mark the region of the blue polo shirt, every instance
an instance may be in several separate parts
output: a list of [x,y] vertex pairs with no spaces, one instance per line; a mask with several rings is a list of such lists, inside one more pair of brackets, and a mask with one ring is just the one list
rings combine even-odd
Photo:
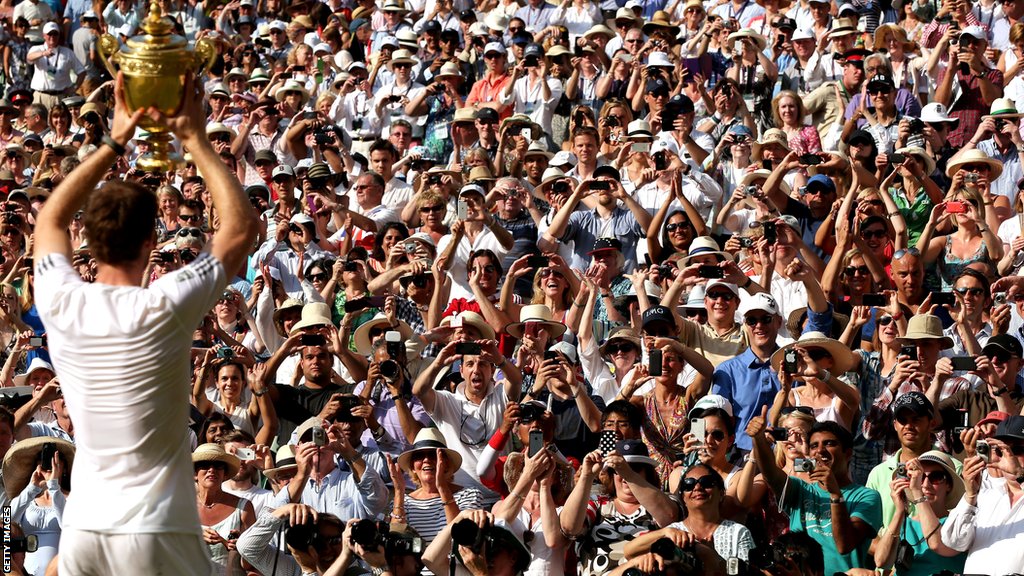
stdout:
[[736,425],[736,446],[747,451],[752,450],[752,441],[745,431],[748,423],[755,416],[760,415],[762,406],[771,404],[781,387],[780,381],[768,362],[761,362],[749,348],[737,356],[721,363],[713,373],[712,386],[712,393],[720,395],[732,402]]

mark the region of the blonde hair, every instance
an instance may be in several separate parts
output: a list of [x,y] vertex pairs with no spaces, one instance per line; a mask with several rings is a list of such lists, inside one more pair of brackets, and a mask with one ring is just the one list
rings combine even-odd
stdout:
[[[779,426],[788,419],[792,418],[798,420],[801,425],[806,425],[808,435],[810,430],[817,421],[812,415],[797,411],[793,411],[781,417],[779,421]],[[775,449],[776,464],[780,468],[784,468],[786,464],[786,459],[785,450],[782,444],[778,443]],[[805,440],[810,439],[805,437]]]

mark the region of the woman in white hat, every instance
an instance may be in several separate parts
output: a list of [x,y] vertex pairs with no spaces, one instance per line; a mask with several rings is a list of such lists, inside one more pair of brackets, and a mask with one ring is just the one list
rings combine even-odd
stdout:
[[238,473],[240,462],[236,456],[229,454],[218,444],[202,444],[196,448],[192,455],[196,484],[197,508],[205,542],[208,546],[213,562],[218,565],[217,574],[222,575],[244,574],[239,563],[240,557],[230,553],[241,533],[254,523],[256,519],[253,506],[249,501],[223,491],[221,484]]
[[[772,419],[776,421],[782,409],[788,406],[810,407],[819,422],[834,421],[849,429],[860,406],[860,394],[858,389],[839,379],[855,366],[854,356],[846,345],[819,332],[811,331],[803,334],[797,341],[777,350],[771,357],[772,366],[778,374],[782,386],[776,397],[771,410]],[[785,365],[786,359],[795,359],[796,370],[792,370]],[[800,379],[804,385],[794,388],[792,383]]]
[[424,130],[425,137],[422,145],[427,149],[429,157],[437,159],[448,159],[454,149],[450,136],[450,129],[457,109],[463,105],[458,90],[464,79],[458,65],[449,62],[443,65],[434,76],[435,82],[421,90],[411,92],[410,101],[405,108],[405,113],[413,117],[426,115]]
[[[991,227],[999,222],[990,222],[987,216],[987,206],[976,188],[959,188],[949,196],[949,200],[936,205],[931,211],[929,220],[916,245],[926,267],[936,265],[942,284],[942,291],[948,291],[962,271],[971,264],[980,262],[995,266],[1003,256],[1003,244]],[[956,226],[954,230],[945,234],[937,235],[939,227],[948,229],[948,225]]]
[[[75,453],[75,445],[65,440],[44,436],[19,441],[7,453],[3,461],[3,473],[4,487],[10,501],[9,518],[20,524],[26,535],[36,536],[38,540],[38,550],[27,555],[25,565],[27,574],[43,574],[53,557],[57,554],[62,528],[61,524],[63,512],[70,490],[70,479]],[[44,449],[52,458],[46,462],[42,461]]]
[[[419,431],[412,446],[396,458],[386,457],[394,489],[394,497],[391,519],[412,526],[427,544],[463,510],[481,508],[484,497],[478,488],[460,486],[454,483],[454,475],[462,466],[462,456],[456,451],[448,448],[443,436],[436,428],[426,427]],[[406,494],[407,476],[417,488]]]
[[751,29],[744,29],[729,35],[729,41],[733,43],[734,61],[738,64],[728,69],[727,76],[739,85],[740,93],[749,112],[754,115],[760,132],[772,127],[770,94],[778,75],[778,67],[763,53],[767,43],[765,38]]
[[533,292],[532,305],[546,305],[551,312],[552,318],[563,323],[569,323],[568,314],[572,307],[574,294],[579,292],[580,282],[562,258],[555,253],[547,257],[546,266],[530,266],[530,260],[537,257],[533,255],[522,256],[511,264],[501,292],[500,309],[505,312],[512,318],[518,318],[524,306],[515,302],[515,290],[516,280],[531,273],[534,275],[532,284]]
[[[892,501],[896,503],[894,515],[884,533],[880,533],[873,543],[875,564],[880,568],[891,567],[896,561],[898,548],[902,540],[911,546],[912,557],[909,562],[910,570],[900,567],[895,570],[896,576],[933,574],[945,570],[963,572],[967,553],[949,548],[938,535],[949,513],[960,501],[965,491],[965,485],[950,456],[944,452],[931,450],[905,464],[905,475],[895,473],[890,485]],[[907,510],[914,510],[912,516]]]

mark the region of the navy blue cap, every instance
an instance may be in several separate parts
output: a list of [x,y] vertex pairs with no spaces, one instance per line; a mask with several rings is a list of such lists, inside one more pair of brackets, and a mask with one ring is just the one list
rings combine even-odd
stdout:
[[656,78],[648,80],[646,86],[646,92],[652,93],[656,91],[663,92],[668,92],[668,84],[664,79],[660,78]]
[[822,174],[818,174],[811,177],[807,182],[806,186],[808,190],[823,189],[836,193],[836,187],[833,181],[829,177]]

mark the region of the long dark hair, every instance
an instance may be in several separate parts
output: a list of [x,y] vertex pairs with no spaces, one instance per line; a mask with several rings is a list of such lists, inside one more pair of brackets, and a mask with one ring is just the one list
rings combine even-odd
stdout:
[[383,263],[387,258],[387,254],[385,254],[382,247],[384,238],[391,229],[398,230],[403,240],[410,236],[409,230],[405,224],[400,222],[388,222],[382,226],[380,230],[375,235],[374,241],[373,258],[378,261]]

